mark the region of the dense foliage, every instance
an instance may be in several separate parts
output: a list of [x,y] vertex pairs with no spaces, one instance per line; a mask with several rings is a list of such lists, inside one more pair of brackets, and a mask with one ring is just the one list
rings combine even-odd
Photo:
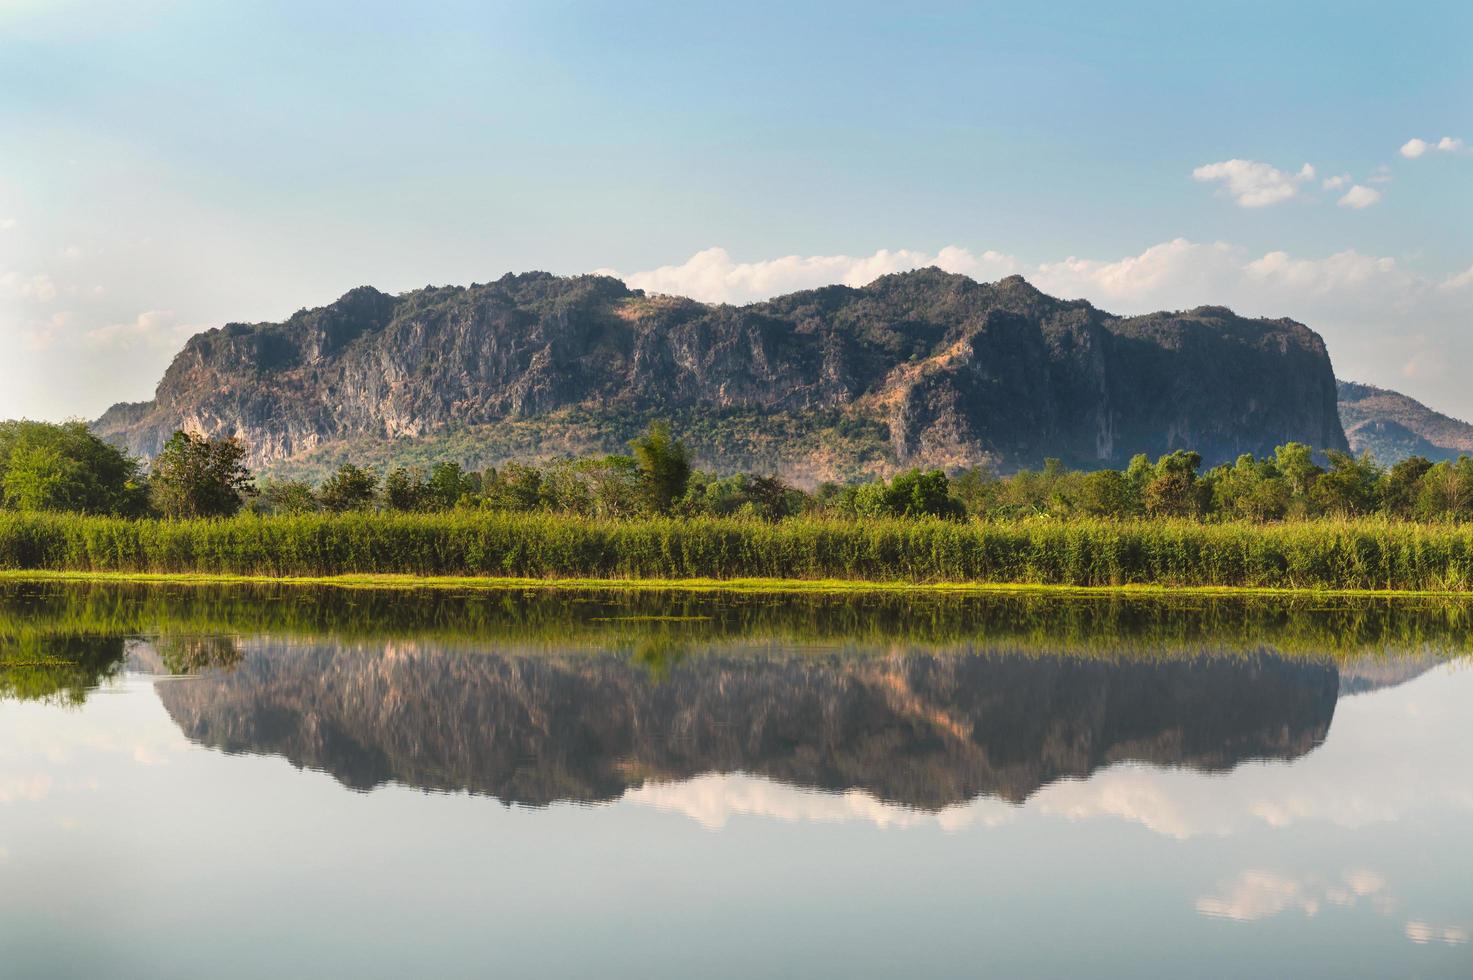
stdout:
[[237,513],[253,490],[250,474],[243,464],[244,447],[234,439],[211,439],[179,430],[170,439],[154,462],[150,476],[150,495],[154,507],[163,516],[173,518],[227,517]]
[[98,514],[138,514],[146,509],[146,490],[136,461],[92,434],[80,420],[56,425],[24,420],[0,422],[0,502],[8,509],[64,511]]
[[317,486],[301,480],[254,482],[242,463],[246,451],[238,441],[175,432],[144,482],[138,463],[92,435],[81,423],[0,422],[0,503],[5,509],[182,518],[230,516],[243,509],[264,517],[377,511],[407,513],[468,511],[560,514],[598,519],[728,517],[778,521],[799,516],[858,519],[926,517],[999,521],[1032,518],[1182,519],[1216,523],[1368,517],[1428,522],[1473,520],[1473,456],[1434,462],[1414,456],[1385,468],[1370,458],[1331,450],[1319,456],[1309,446],[1289,442],[1264,459],[1247,455],[1203,472],[1197,452],[1173,451],[1153,461],[1137,455],[1124,470],[1078,471],[1049,459],[1043,468],[999,475],[981,467],[954,472],[912,470],[884,479],[842,485],[826,483],[805,492],[773,476],[746,474],[722,476],[692,468],[686,446],[660,421],[630,443],[631,454],[565,459],[540,466],[512,463],[475,472],[452,462],[435,462],[427,471],[397,467],[383,474],[348,462]]
[[1372,516],[1423,521],[1473,519],[1473,456],[1435,463],[1413,456],[1387,468],[1369,459],[1331,450],[1320,458],[1307,446],[1290,442],[1265,459],[1248,456],[1203,472],[1199,454],[1178,450],[1153,461],[1138,455],[1125,470],[1071,471],[1052,459],[1042,468],[1000,476],[980,467],[949,475],[939,470],[901,472],[891,479],[844,485],[824,484],[805,492],[770,476],[740,474],[723,477],[690,468],[683,446],[660,425],[634,444],[635,455],[561,461],[540,467],[516,463],[477,472],[438,462],[426,473],[399,468],[389,471],[377,493],[375,477],[348,463],[317,489],[301,480],[266,484],[252,507],[265,514],[376,509],[415,512],[457,509],[556,513],[605,518],[665,515],[781,519],[798,515],[853,518],[908,517],[1002,520],[1044,516],[1063,518],[1180,518],[1207,521],[1271,521]]

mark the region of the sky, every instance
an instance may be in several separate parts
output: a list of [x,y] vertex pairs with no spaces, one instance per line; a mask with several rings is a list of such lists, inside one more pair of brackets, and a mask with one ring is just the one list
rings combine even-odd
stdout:
[[401,3],[0,0],[0,417],[93,418],[114,401],[146,399],[187,335],[228,322],[278,320],[367,283],[393,293],[430,284],[485,282],[510,271],[616,272],[638,287],[733,303],[930,264],[989,280],[1019,272],[1044,290],[1125,314],[1220,303],[1247,315],[1297,318],[1325,336],[1339,377],[1393,387],[1452,414],[1473,419],[1473,24],[1473,4],[891,3]]

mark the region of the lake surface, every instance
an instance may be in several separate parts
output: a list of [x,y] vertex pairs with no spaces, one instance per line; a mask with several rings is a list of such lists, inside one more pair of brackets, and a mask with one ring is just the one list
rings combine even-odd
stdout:
[[0,974],[19,977],[475,977],[1473,976],[1473,606],[1378,602],[1125,601],[1117,599],[400,592],[9,584],[0,587]]

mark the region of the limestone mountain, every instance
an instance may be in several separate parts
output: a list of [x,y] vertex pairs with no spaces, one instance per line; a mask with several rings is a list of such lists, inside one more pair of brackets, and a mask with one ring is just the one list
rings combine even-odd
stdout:
[[1329,356],[1319,335],[1293,320],[1244,319],[1219,306],[1125,318],[1043,294],[1017,276],[989,284],[927,268],[883,277],[862,288],[832,286],[738,307],[644,293],[606,276],[508,275],[493,283],[417,290],[394,297],[364,286],[319,309],[301,311],[282,323],[231,324],[192,337],[167,369],[152,402],[114,406],[95,425],[101,434],[144,456],[153,455],[176,427],[242,438],[256,467],[311,467],[350,457],[371,463],[453,457],[469,465],[617,449],[652,417],[668,417],[707,467],[765,469],[805,482],[914,465],[959,466],[987,462],[1003,470],[1056,457],[1080,466],[1121,465],[1133,454],[1196,448],[1210,464],[1295,439],[1320,448],[1345,448]]
[[1382,464],[1389,465],[1414,454],[1437,462],[1473,453],[1473,425],[1440,413],[1401,393],[1368,385],[1340,380],[1337,384],[1340,415],[1352,450],[1357,454],[1367,451]]

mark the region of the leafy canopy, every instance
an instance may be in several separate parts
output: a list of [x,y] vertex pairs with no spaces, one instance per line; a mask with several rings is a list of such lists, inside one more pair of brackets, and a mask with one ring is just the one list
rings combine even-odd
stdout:
[[172,435],[154,462],[150,478],[150,497],[155,508],[167,518],[189,518],[229,517],[237,513],[254,490],[250,474],[243,464],[246,449],[235,438],[214,439],[181,430]]
[[137,460],[94,435],[81,420],[57,424],[22,420],[0,422],[0,500],[6,508],[29,511],[62,511],[129,516],[140,513],[146,508],[146,496]]

